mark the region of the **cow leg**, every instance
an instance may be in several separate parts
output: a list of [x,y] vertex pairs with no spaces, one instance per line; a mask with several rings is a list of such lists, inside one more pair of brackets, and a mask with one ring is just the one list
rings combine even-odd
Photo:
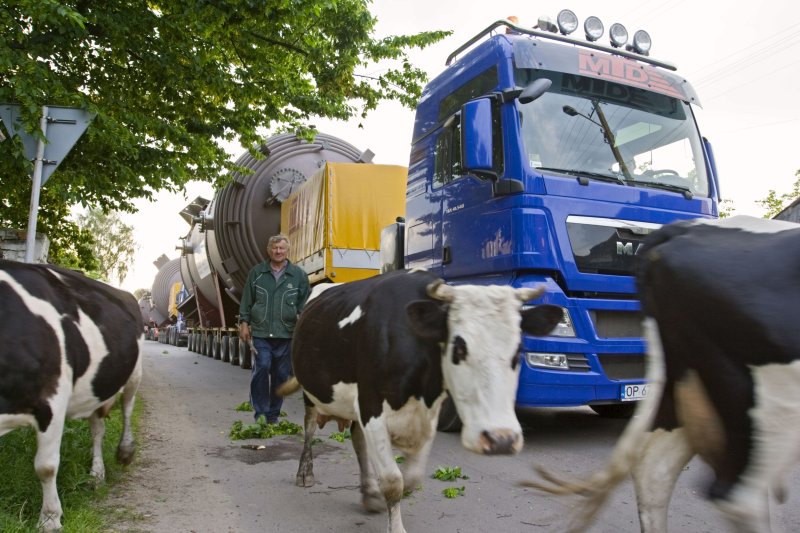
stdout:
[[123,388],[122,395],[123,430],[117,453],[117,461],[122,464],[127,465],[131,463],[134,457],[135,447],[131,425],[131,419],[133,411],[136,393],[140,383],[142,375],[142,360],[140,351],[139,357],[132,373],[128,381]]
[[631,472],[638,505],[639,516],[642,533],[667,533],[667,528],[669,503],[677,480],[684,467],[695,454],[688,440],[685,429],[677,428],[670,431],[659,429],[647,434],[643,440],[641,454]]
[[379,489],[377,481],[369,454],[363,430],[358,422],[354,422],[351,426],[351,435],[353,444],[360,467],[360,476],[362,499],[363,506],[370,512],[382,512],[386,510],[386,503]]
[[406,461],[403,470],[404,491],[410,491],[419,485],[425,473],[427,462],[436,432],[436,426],[438,422],[438,415],[431,423],[431,438],[415,453],[406,453]]
[[304,439],[305,439],[303,451],[301,455],[300,462],[296,477],[296,485],[302,487],[309,487],[313,486],[315,481],[313,471],[313,460],[312,447],[317,421],[317,412],[316,408],[304,395],[305,405],[305,417],[304,422],[305,430]]
[[102,447],[105,430],[105,424],[100,408],[90,415],[88,419],[93,441],[93,455],[92,468],[90,474],[95,477],[97,481],[103,481],[105,478],[105,471],[102,451]]
[[369,451],[369,455],[372,459],[378,474],[380,488],[386,502],[389,514],[388,533],[405,533],[401,518],[400,503],[403,493],[403,478],[396,461],[384,414],[377,418],[370,419],[366,426],[362,426]]
[[61,526],[60,519],[62,515],[61,504],[57,493],[56,480],[59,466],[60,454],[60,448],[65,420],[65,409],[55,413],[45,432],[38,432],[37,437],[37,451],[34,462],[35,471],[42,484],[43,500],[39,521],[39,528],[43,531],[47,532],[59,530]]

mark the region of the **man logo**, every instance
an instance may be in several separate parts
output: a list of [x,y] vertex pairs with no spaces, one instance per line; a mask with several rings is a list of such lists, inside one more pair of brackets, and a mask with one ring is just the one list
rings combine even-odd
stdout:
[[637,254],[641,248],[642,244],[640,242],[636,249],[636,251],[634,254],[633,245],[635,243],[628,243],[622,244],[624,243],[618,241],[616,244],[616,251],[617,255],[633,255]]

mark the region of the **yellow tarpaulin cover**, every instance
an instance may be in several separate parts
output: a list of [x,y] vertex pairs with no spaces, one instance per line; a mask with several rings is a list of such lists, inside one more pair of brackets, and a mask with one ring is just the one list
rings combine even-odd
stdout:
[[182,282],[175,282],[170,291],[168,313],[168,317],[177,316],[176,300],[178,295],[181,291],[182,287]]
[[[379,251],[380,245],[380,234],[383,228],[395,222],[397,217],[405,215],[405,199],[407,179],[407,168],[402,166],[340,163],[327,163],[283,203],[281,211],[281,229],[291,240],[289,259],[295,264],[325,249],[324,267],[327,275],[334,277],[330,259],[331,249]],[[375,274],[370,270],[356,276],[360,278]],[[333,281],[344,281],[341,272]],[[362,270],[340,268],[336,270]],[[344,277],[349,280],[353,273]]]

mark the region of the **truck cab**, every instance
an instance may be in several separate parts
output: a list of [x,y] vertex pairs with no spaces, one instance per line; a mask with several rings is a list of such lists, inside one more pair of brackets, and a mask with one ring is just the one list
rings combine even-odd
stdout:
[[[563,307],[564,319],[547,338],[523,338],[524,357],[517,396],[518,407],[589,405],[602,416],[630,416],[636,400],[648,391],[643,381],[645,344],[632,269],[634,258],[645,236],[661,226],[678,220],[718,216],[719,189],[710,145],[700,136],[691,107],[700,101],[688,81],[673,73],[674,66],[640,54],[498,21],[452,55],[445,70],[425,87],[416,112],[406,191],[404,267],[429,269],[451,284],[504,284],[516,287],[546,286],[546,295],[527,305],[552,304]],[[487,36],[505,25],[507,33]]]

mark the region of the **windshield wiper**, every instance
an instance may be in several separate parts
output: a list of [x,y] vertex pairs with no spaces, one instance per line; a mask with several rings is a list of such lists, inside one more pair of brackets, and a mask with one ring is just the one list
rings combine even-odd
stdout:
[[689,188],[681,186],[669,184],[636,180],[627,180],[627,183],[635,185],[640,185],[648,187],[657,188],[661,188],[663,189],[681,193],[685,196],[688,201],[693,198],[693,194]]
[[546,170],[553,171],[580,176],[607,182],[617,183],[621,185],[626,185],[622,178],[616,176],[574,169],[567,169],[551,167],[539,167],[535,170]]

